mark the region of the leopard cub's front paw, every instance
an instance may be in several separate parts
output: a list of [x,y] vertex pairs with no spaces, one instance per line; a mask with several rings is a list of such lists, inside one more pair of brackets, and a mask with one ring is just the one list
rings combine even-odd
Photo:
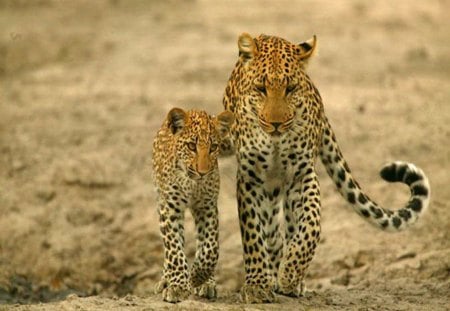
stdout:
[[161,280],[155,285],[154,292],[155,294],[159,294],[163,292],[164,289],[168,286],[168,282],[163,278],[161,278]]

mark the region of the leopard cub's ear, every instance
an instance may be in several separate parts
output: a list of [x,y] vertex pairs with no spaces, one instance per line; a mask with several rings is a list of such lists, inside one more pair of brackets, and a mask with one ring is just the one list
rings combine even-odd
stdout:
[[300,59],[304,61],[308,61],[317,51],[317,39],[315,34],[313,37],[306,41],[299,44],[298,45]]
[[239,55],[244,64],[249,62],[256,56],[257,52],[257,47],[255,42],[251,35],[247,33],[242,33],[239,37],[238,41]]
[[168,120],[168,125],[173,135],[179,132],[184,126],[185,125],[186,113],[185,111],[179,108],[174,108],[169,111],[167,118]]
[[228,133],[233,123],[234,123],[235,117],[233,113],[229,111],[223,111],[223,112],[219,114],[216,118],[216,125],[220,134],[224,136]]

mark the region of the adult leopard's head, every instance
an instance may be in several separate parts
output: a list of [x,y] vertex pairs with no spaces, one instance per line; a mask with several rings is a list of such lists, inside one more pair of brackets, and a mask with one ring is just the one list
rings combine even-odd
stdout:
[[225,111],[214,117],[209,115],[205,112],[195,110],[185,111],[179,108],[174,108],[168,113],[167,120],[167,124],[171,131],[175,140],[175,146],[177,162],[177,167],[179,168],[191,178],[197,180],[211,173],[217,166],[217,161],[221,139],[227,134],[234,120],[234,116],[230,111]]
[[303,95],[306,90],[302,82],[305,78],[304,67],[316,49],[316,37],[299,44],[293,44],[279,37],[263,35],[253,39],[248,33],[243,33],[238,40],[239,54],[243,72],[241,79],[246,83],[240,83],[240,92],[247,98],[253,112],[257,115],[260,127],[267,133],[274,135],[279,135],[289,130],[293,123],[295,116],[295,105],[302,100]]

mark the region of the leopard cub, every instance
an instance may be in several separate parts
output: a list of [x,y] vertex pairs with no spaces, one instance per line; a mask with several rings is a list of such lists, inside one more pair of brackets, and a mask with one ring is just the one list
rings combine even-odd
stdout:
[[[154,180],[158,195],[158,209],[160,220],[160,229],[164,245],[164,256],[163,275],[161,280],[156,287],[156,293],[162,293],[163,300],[174,303],[187,299],[192,292],[199,296],[207,298],[215,298],[217,294],[214,273],[219,254],[218,229],[218,215],[217,202],[219,191],[219,174],[218,165],[219,147],[223,139],[228,135],[229,129],[234,120],[232,112],[223,112],[216,117],[208,115],[205,111],[186,111],[174,107],[168,114],[153,143],[153,166]],[[190,209],[195,222],[196,234],[196,251],[194,261],[189,271],[186,255],[184,251],[184,213],[186,208]]]

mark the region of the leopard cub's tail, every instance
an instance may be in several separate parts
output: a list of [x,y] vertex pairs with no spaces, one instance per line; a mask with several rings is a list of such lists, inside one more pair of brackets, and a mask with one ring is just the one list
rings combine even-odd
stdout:
[[409,200],[401,209],[394,210],[381,207],[364,193],[357,182],[353,177],[347,164],[343,158],[333,133],[329,126],[325,132],[322,142],[322,147],[320,153],[321,159],[329,175],[333,180],[340,193],[352,206],[357,213],[365,218],[371,223],[384,230],[391,231],[399,231],[415,223],[421,214],[427,209],[430,198],[430,187],[428,179],[424,172],[414,164],[398,161],[387,164],[381,169],[380,174],[383,179],[389,182],[401,182],[409,186],[411,193]]

